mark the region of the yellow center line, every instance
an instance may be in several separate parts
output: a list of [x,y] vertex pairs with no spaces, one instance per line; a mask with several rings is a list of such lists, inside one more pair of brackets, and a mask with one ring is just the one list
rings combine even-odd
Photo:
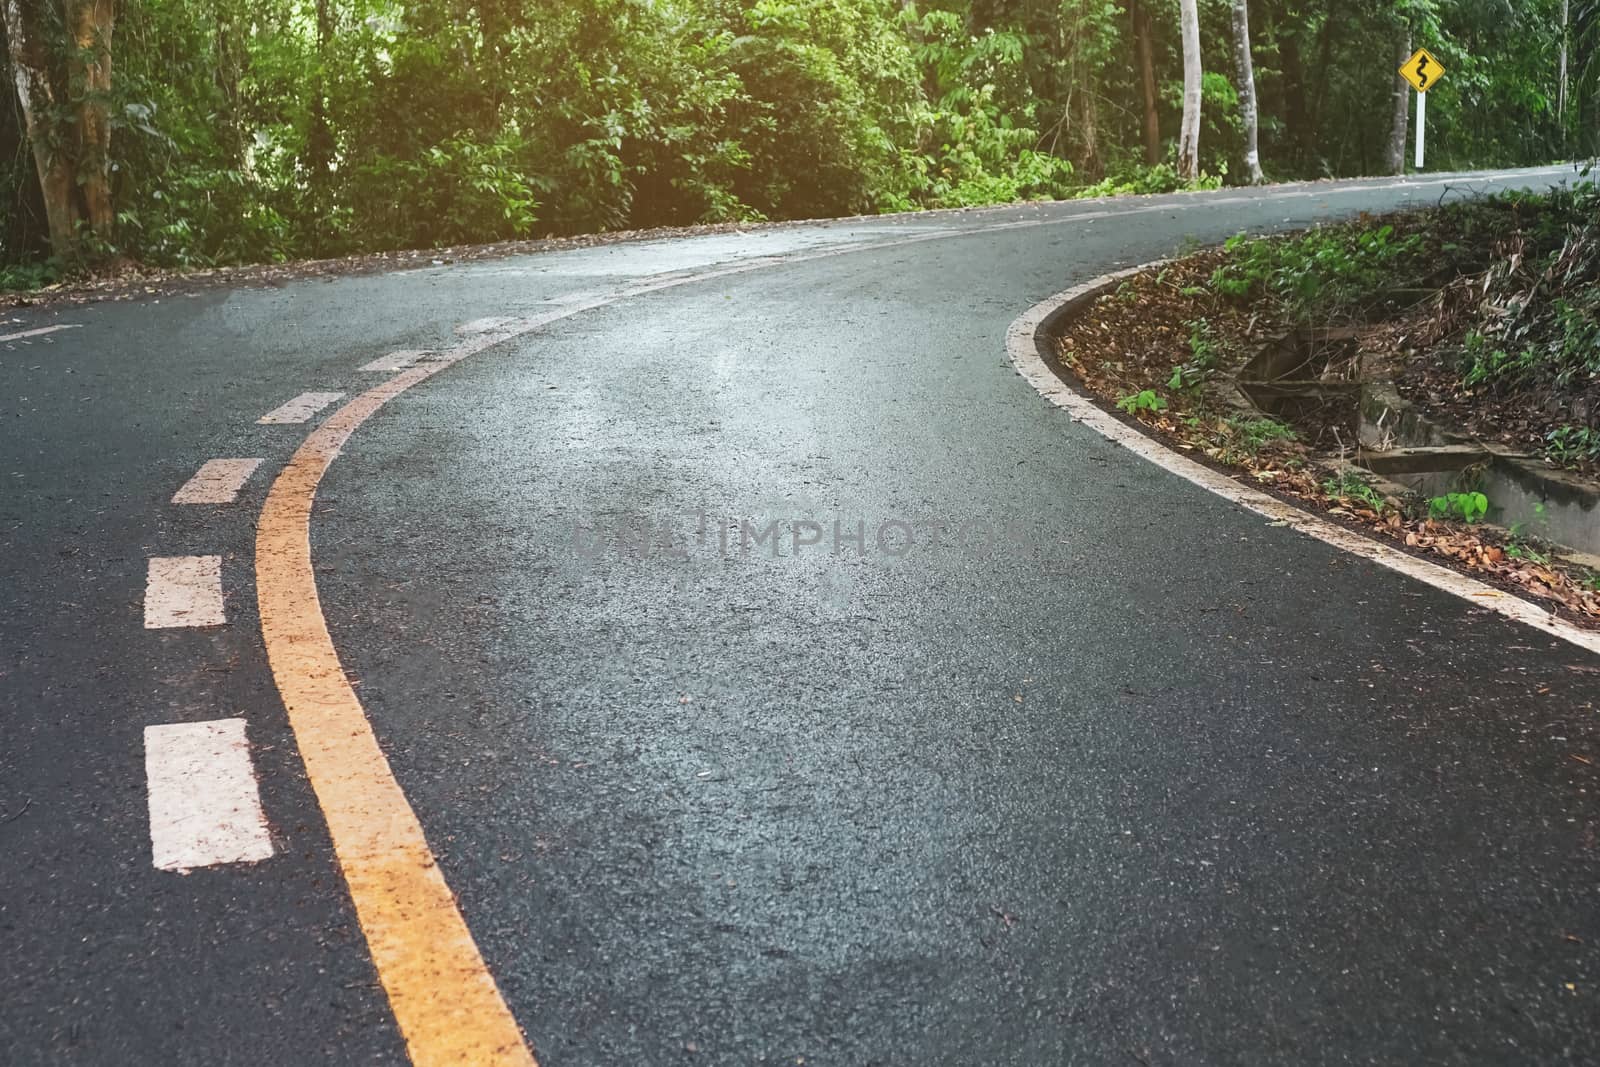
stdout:
[[[353,432],[390,399],[465,358],[544,325],[621,299],[770,267],[988,233],[1204,206],[1198,198],[1189,205],[1158,204],[1119,210],[1008,222],[778,255],[638,284],[618,294],[598,297],[535,318],[501,323],[462,343],[436,361],[412,367],[345,404],[308,437],[273,484],[257,527],[256,569],[260,617],[269,661],[377,970],[414,1064],[483,1067],[536,1067],[533,1053],[496,987],[434,858],[415,814],[395,778],[332,644],[317,592],[310,551],[310,515],[317,487]],[[1268,194],[1279,199],[1325,195],[1314,191]],[[1445,184],[1395,183],[1370,188]]]
[[310,555],[310,514],[318,485],[352,432],[390,399],[457,360],[514,335],[502,332],[458,347],[446,361],[409,370],[348,402],[308,437],[273,484],[258,523],[256,571],[261,623],[269,661],[305,766],[329,828],[333,846],[379,976],[414,1064],[483,1067],[535,1067],[534,1054],[499,992],[430,849],[417,818],[393,774],[334,648],[320,604]]

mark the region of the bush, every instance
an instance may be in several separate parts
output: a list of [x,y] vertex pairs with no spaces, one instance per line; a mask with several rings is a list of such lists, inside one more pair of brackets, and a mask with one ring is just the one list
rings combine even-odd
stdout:
[[1072,195],[1083,198],[1128,195],[1146,195],[1188,191],[1214,190],[1222,187],[1225,171],[1220,175],[1202,174],[1196,181],[1186,182],[1179,178],[1175,165],[1171,163],[1163,163],[1153,166],[1138,166],[1107,178],[1096,184],[1076,190]]
[[1370,301],[1390,287],[1395,277],[1406,275],[1401,263],[1423,249],[1420,235],[1398,237],[1392,225],[1371,228],[1362,224],[1316,229],[1301,237],[1282,239],[1252,239],[1242,234],[1228,240],[1223,247],[1229,261],[1214,272],[1210,283],[1220,295],[1237,299],[1255,299],[1262,296],[1276,299],[1298,317],[1352,310]]

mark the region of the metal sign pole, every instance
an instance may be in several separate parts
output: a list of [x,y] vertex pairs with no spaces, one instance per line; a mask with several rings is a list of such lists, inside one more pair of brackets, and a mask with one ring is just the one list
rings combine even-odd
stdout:
[[1427,93],[1419,90],[1417,94],[1416,125],[1415,156],[1415,168],[1420,171],[1424,166],[1425,127],[1426,123],[1426,105]]

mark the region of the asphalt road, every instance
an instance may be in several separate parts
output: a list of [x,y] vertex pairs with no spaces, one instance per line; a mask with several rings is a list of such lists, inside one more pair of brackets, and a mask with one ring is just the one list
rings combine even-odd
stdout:
[[[1600,659],[1251,515],[1106,443],[1037,396],[1005,360],[1005,328],[1033,303],[1074,283],[1199,242],[1561,177],[1545,171],[1486,178],[1336,184],[834,222],[0,316],[0,453],[0,1064],[402,1064],[408,1057],[269,666],[256,610],[255,527],[272,481],[314,425],[255,421],[303,392],[361,393],[386,377],[358,368],[394,350],[450,350],[476,319],[549,319],[398,394],[354,434],[318,491],[310,528],[317,583],[333,643],[500,993],[543,1064],[1591,1063],[1600,1061],[1600,879],[1596,872]],[[146,727],[243,718],[273,856],[178,871],[154,866]],[[147,629],[147,558],[219,555],[227,625]],[[235,504],[180,507],[170,499],[208,458],[262,458]]]

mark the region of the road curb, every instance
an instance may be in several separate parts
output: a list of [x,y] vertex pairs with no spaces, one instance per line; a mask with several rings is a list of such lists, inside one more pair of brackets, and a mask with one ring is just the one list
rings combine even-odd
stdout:
[[1101,276],[1039,302],[1014,321],[1007,331],[1006,348],[1014,369],[1047,400],[1096,433],[1161,468],[1273,522],[1407,576],[1484,609],[1495,612],[1600,656],[1600,634],[1571,624],[1538,605],[1440,565],[1419,558],[1317,516],[1186,457],[1137,428],[1115,417],[1069,385],[1057,368],[1050,347],[1055,325],[1134,275],[1163,266],[1165,259]]

